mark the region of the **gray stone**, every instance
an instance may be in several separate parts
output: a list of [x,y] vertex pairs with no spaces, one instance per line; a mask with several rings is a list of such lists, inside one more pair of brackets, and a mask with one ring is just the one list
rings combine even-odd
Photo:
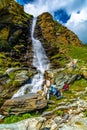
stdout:
[[19,97],[13,99],[7,100],[6,101],[1,108],[1,111],[3,115],[15,114],[15,115],[28,112],[35,110],[37,110],[38,108],[38,110],[43,108],[47,106],[47,100],[43,97],[37,94],[29,93],[31,94],[29,94]]

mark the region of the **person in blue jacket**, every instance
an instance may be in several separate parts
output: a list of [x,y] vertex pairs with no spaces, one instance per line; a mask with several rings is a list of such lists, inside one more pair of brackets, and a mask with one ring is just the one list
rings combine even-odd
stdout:
[[62,98],[62,94],[60,90],[56,87],[56,84],[52,84],[50,88],[50,90],[51,94],[52,94],[58,98],[58,99]]

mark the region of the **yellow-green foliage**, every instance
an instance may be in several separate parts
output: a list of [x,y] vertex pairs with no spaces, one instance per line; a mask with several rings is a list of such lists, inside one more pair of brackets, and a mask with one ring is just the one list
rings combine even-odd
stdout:
[[54,28],[55,26],[54,30],[56,37],[56,43],[58,41],[60,43],[66,46],[67,45],[71,44],[77,46],[81,46],[81,42],[78,38],[72,31],[68,30],[69,29],[59,23],[55,21],[54,20],[55,25]]
[[15,73],[10,73],[9,76],[10,79],[13,80],[15,79]]
[[2,28],[4,29],[0,30],[0,39],[2,39],[7,40],[8,38],[10,29],[8,28]]
[[9,67],[7,66],[11,63],[11,59],[10,58],[5,56],[5,53],[0,53],[0,67],[6,69],[6,67]]
[[0,53],[0,64],[1,70],[5,70],[9,67],[19,67],[20,65],[20,63],[16,61],[14,61],[9,57],[7,57],[5,53]]
[[84,112],[84,114],[87,118],[87,108]]
[[62,116],[63,112],[62,110],[57,110],[56,113],[58,116]]
[[5,0],[0,0],[0,9],[4,8],[2,7],[6,5],[5,2]]
[[0,53],[0,58],[6,58],[5,54],[4,53]]
[[17,81],[13,81],[13,86],[16,87],[20,86],[20,82],[16,80]]
[[41,27],[43,38],[50,42],[54,42],[55,41],[54,30],[54,22],[51,15],[48,13],[44,13],[44,14],[39,16],[39,23],[38,23]]
[[14,48],[15,51],[20,53],[21,51],[22,48],[23,50],[24,46],[25,45],[21,44],[19,45],[15,45]]
[[7,108],[6,112],[7,110],[8,114],[11,110],[11,108]]
[[15,73],[11,73],[7,75],[9,76],[9,82],[5,84],[5,87],[8,88],[13,85],[13,84],[15,77]]
[[87,80],[83,79],[79,80],[78,80],[73,83],[70,87],[71,90],[78,91],[84,91],[87,86]]
[[12,61],[11,64],[11,66],[16,68],[20,66],[21,64],[21,63],[16,61]]
[[[0,0],[0,9],[3,8],[3,10],[1,13],[0,11],[1,15],[0,19],[1,17],[0,22],[6,23],[4,22],[13,22],[15,24],[24,24],[24,26],[26,22],[27,24],[27,22],[31,16],[32,15],[26,14],[23,10],[23,6],[19,5],[18,3],[13,0]],[[6,9],[5,7],[6,5]],[[5,12],[5,16],[4,14]]]
[[87,62],[87,48],[84,46],[80,47],[76,46],[70,46],[70,50],[68,51],[68,55],[69,55],[73,58],[82,60],[83,61]]

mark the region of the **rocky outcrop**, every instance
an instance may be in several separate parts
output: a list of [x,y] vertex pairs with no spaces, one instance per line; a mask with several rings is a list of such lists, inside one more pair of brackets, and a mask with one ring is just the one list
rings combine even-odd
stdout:
[[38,17],[38,21],[37,24],[40,28],[42,33],[43,39],[47,41],[50,45],[53,44],[57,45],[58,44],[62,44],[67,45],[71,44],[77,46],[81,46],[81,42],[76,35],[77,34],[75,34],[71,31],[62,25],[58,22],[53,20],[52,16],[48,13],[44,13]]
[[35,30],[35,37],[39,37],[37,38],[42,41],[44,47],[47,55],[49,58],[51,63],[51,67],[55,68],[58,67],[65,66],[60,62],[65,61],[66,63],[68,59],[69,61],[69,59],[68,55],[66,55],[68,51],[67,48],[67,46],[71,45],[76,46],[82,46],[81,42],[78,38],[77,35],[76,35],[71,31],[62,25],[58,22],[53,20],[52,16],[48,13],[43,13],[42,15],[38,16],[36,29]]
[[[32,67],[32,49],[31,40],[30,31],[29,27],[31,27],[31,22],[32,16],[27,14],[23,11],[23,7],[13,0],[9,1],[11,0],[0,0],[0,52],[4,52],[6,55],[6,57],[10,57],[15,62],[22,62],[20,63],[26,66],[30,66],[31,65]],[[12,64],[11,62],[10,64]]]
[[45,98],[37,94],[35,94],[29,93],[31,94],[19,97],[12,99],[6,101],[1,108],[1,110],[2,114],[6,115],[13,114],[18,115],[19,114],[28,112],[41,109],[47,106],[47,102]]
[[20,67],[18,68],[8,68],[4,73],[0,75],[0,106],[3,104],[4,100],[10,99],[14,94],[16,92],[17,92],[20,87],[27,83],[30,83],[30,77],[31,79],[34,74],[35,73],[31,72],[32,71],[28,69],[30,68],[24,67]]

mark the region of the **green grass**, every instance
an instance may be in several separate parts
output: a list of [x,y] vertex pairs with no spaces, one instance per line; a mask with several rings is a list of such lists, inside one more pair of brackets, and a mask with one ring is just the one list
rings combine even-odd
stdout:
[[61,115],[65,112],[61,110],[57,110],[56,113],[58,116],[63,116]]
[[[63,94],[67,100],[68,102],[69,99],[78,98],[78,93],[76,96],[77,91],[78,92],[84,91],[87,86],[87,81],[84,79],[80,79],[82,80],[78,80],[74,82],[74,83],[70,85],[69,91],[63,93]],[[79,95],[81,99],[82,98],[83,100],[84,96],[85,95]],[[85,98],[86,98],[86,97],[85,96]]]
[[7,117],[4,119],[4,123],[6,124],[9,123],[7,124],[11,123],[14,123],[24,119],[30,118],[32,116],[28,113],[26,113],[26,114],[18,116],[10,115],[12,116]]
[[35,112],[31,112],[33,113],[27,113],[19,115],[15,116],[17,115],[12,115],[8,117],[4,118],[3,123],[8,124],[17,122],[23,120],[30,118],[39,116],[39,113]]
[[87,48],[85,46],[81,47],[74,46],[70,46],[70,50],[68,51],[68,55],[72,57],[73,58],[81,60],[87,62]]
[[87,108],[84,112],[84,114],[87,118]]
[[78,91],[84,91],[87,86],[87,80],[83,79],[75,81],[71,86],[70,84],[70,90],[73,91],[71,90]]

